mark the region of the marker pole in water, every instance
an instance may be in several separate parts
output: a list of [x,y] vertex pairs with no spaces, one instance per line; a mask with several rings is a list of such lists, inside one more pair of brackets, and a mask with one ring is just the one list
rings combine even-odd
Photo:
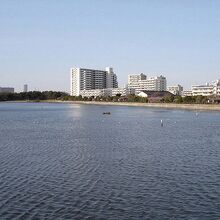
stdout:
[[163,127],[163,120],[161,118],[161,127]]

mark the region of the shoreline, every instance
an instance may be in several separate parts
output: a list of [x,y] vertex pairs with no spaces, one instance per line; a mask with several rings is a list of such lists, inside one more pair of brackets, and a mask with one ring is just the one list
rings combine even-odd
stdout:
[[220,111],[220,104],[184,104],[164,103],[146,103],[126,102],[108,102],[88,101],[68,101],[50,100],[45,100],[40,101],[36,101],[38,102],[32,101],[8,101],[5,103],[51,103],[70,104],[76,104],[93,105],[97,105],[116,106],[122,106],[139,107],[158,108],[172,109],[193,110],[197,110]]
[[[169,109],[196,110],[203,110],[216,111],[220,111],[220,105],[210,104],[182,104],[164,103],[142,103],[124,102],[105,102],[87,101],[70,101],[67,103],[72,104],[81,104],[96,105],[100,105],[119,106],[143,107],[154,108],[162,108]],[[64,103],[66,103],[65,101]]]

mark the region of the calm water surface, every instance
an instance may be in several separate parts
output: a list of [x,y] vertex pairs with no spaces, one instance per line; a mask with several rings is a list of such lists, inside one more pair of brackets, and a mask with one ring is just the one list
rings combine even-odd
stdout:
[[[197,117],[195,111],[170,110],[136,107],[54,104],[14,104],[0,103],[0,219],[86,219],[183,219],[204,220],[220,219],[220,112],[200,112]],[[101,115],[105,111],[110,111],[112,115]],[[164,127],[159,126],[162,118],[164,122]]]

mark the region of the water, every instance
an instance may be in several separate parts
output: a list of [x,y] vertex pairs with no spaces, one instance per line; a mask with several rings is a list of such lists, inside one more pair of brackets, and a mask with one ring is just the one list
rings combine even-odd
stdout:
[[[54,104],[14,104],[0,103],[0,219],[120,219],[209,219],[220,219],[220,112],[200,112],[197,117],[195,111],[170,110],[136,107]],[[106,111],[110,111],[112,115],[102,115]],[[161,127],[161,120],[163,120],[163,127]]]

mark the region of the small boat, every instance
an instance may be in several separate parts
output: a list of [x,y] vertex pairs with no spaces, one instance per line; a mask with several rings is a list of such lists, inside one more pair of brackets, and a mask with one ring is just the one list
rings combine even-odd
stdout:
[[112,114],[109,112],[103,112],[103,115],[107,114],[108,115]]

